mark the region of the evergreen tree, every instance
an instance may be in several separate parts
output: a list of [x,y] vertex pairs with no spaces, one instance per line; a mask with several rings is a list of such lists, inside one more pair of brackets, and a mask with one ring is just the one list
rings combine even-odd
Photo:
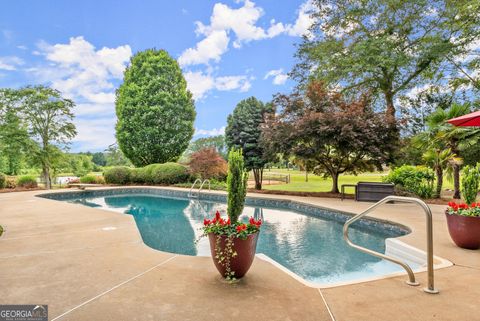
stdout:
[[269,109],[270,105],[265,105],[254,97],[250,97],[238,103],[232,114],[228,115],[227,126],[225,132],[225,139],[229,150],[233,148],[243,150],[243,156],[245,159],[245,166],[247,170],[252,170],[255,178],[255,189],[260,190],[262,186],[263,170],[269,159],[261,141],[262,128],[261,127],[265,120],[264,117]]
[[177,160],[186,149],[194,133],[195,108],[191,93],[187,89],[187,84],[178,63],[164,50],[149,49],[138,53],[131,58],[130,65],[124,73],[124,82],[117,91],[116,102],[116,112],[118,119],[116,127],[116,134],[120,149],[129,160],[136,166],[143,166],[155,163],[163,163]]

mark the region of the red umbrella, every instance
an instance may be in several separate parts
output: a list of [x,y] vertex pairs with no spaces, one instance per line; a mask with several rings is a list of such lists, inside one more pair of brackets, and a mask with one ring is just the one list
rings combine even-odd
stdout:
[[480,126],[480,111],[477,111],[472,113],[455,118],[448,120],[448,124],[449,123],[456,126]]

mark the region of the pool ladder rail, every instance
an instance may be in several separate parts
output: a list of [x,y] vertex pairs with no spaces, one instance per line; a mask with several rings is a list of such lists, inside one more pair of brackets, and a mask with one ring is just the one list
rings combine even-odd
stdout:
[[[207,179],[206,179],[202,181],[201,179],[197,178],[192,185],[189,191],[188,196],[189,198],[193,198],[194,197],[199,198],[201,190],[202,190],[206,182],[207,184],[208,182],[208,187],[209,191],[211,188],[210,181]],[[194,190],[198,182],[200,184],[198,190]]]
[[349,239],[348,230],[351,225],[374,210],[376,208],[388,202],[394,201],[417,204],[423,209],[426,215],[427,253],[427,260],[428,282],[427,287],[423,289],[426,293],[435,294],[440,293],[434,286],[433,252],[433,232],[432,215],[431,210],[427,204],[420,199],[409,197],[391,196],[387,196],[364,211],[362,213],[358,214],[346,221],[343,228],[343,236],[348,245],[360,251],[392,262],[401,266],[405,269],[410,279],[406,283],[412,286],[417,286],[420,284],[415,280],[415,275],[410,267],[407,263],[390,256],[383,254],[355,244]]

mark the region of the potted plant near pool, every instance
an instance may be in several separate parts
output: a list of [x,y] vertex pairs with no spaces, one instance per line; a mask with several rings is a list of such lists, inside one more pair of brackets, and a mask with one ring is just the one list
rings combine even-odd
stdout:
[[465,203],[458,204],[454,202],[450,202],[446,211],[446,215],[449,233],[452,239],[457,246],[467,249],[476,249],[480,248],[480,203],[476,203],[477,194],[478,194],[480,178],[480,166],[478,163],[476,167],[467,166],[463,169],[462,182],[462,193]]
[[251,217],[248,222],[239,221],[239,217],[243,211],[246,194],[248,175],[244,167],[244,161],[241,148],[240,150],[233,149],[229,152],[227,186],[228,195],[227,196],[227,210],[228,218],[222,218],[218,210],[213,218],[204,220],[203,235],[209,238],[212,258],[215,265],[220,274],[227,280],[233,280],[241,278],[246,274],[253,262],[255,255],[257,242],[260,229],[262,222]]

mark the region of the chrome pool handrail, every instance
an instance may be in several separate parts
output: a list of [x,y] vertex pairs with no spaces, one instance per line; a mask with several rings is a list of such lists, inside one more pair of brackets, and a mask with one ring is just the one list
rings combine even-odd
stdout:
[[198,181],[201,185],[202,180],[201,182],[201,179],[197,178],[192,185],[189,191],[188,196],[191,197],[193,196],[193,190],[197,183]]
[[351,224],[359,220],[379,206],[390,201],[396,201],[408,203],[413,203],[419,205],[424,211],[426,215],[427,247],[427,259],[428,281],[428,286],[424,290],[425,292],[433,294],[440,293],[434,286],[433,254],[433,232],[432,215],[431,210],[426,203],[419,199],[410,197],[391,196],[387,196],[368,208],[360,214],[358,214],[346,221],[343,228],[343,236],[348,245],[360,251],[392,262],[401,266],[405,269],[410,279],[406,283],[413,286],[419,285],[412,270],[408,264],[390,256],[380,253],[358,245],[354,243],[349,239],[348,230]]
[[193,192],[194,189],[198,181],[200,184],[200,186],[197,192],[196,197],[199,197],[201,190],[202,190],[205,183],[208,183],[208,187],[209,191],[211,189],[210,182],[208,179],[203,180],[203,181],[199,178],[197,178],[192,185],[189,191],[188,196],[189,197],[193,197],[195,196]]

